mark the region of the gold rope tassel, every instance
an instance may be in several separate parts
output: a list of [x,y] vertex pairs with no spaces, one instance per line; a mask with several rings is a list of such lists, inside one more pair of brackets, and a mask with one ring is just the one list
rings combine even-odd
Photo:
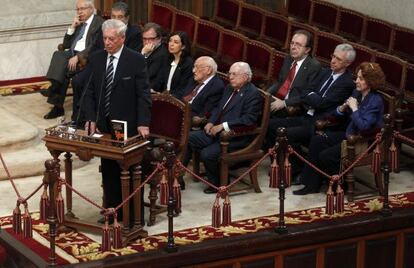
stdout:
[[167,171],[165,168],[162,172],[162,174],[160,184],[160,204],[163,205],[167,205],[168,201],[168,184],[167,175]]
[[273,158],[273,160],[270,167],[270,173],[269,188],[278,188],[279,186],[279,166],[277,162],[277,155],[275,154]]
[[220,226],[221,220],[221,211],[219,199],[220,199],[220,195],[221,194],[217,193],[215,201],[213,205],[212,212],[212,227],[217,228]]
[[32,236],[32,220],[30,214],[28,210],[28,207],[26,203],[25,205],[25,211],[23,217],[23,230],[24,238],[31,238]]
[[175,212],[179,214],[180,212],[181,214],[181,187],[178,181],[178,177],[176,176],[174,176],[173,189],[173,195],[175,202]]
[[231,204],[230,199],[227,191],[225,194],[223,205],[223,220],[222,225],[226,226],[230,224],[231,224]]
[[112,250],[111,249],[110,232],[108,221],[108,216],[105,215],[105,223],[103,228],[102,229],[102,238],[101,251],[103,252]]
[[59,225],[60,224],[62,224],[64,220],[64,200],[62,194],[61,188],[61,183],[59,182],[57,189],[58,191],[56,199],[56,212]]
[[121,227],[117,220],[117,214],[114,215],[113,233],[113,248],[118,249],[122,248],[122,242]]
[[337,213],[342,213],[344,210],[344,192],[339,182],[339,181],[337,182],[336,197],[335,208]]
[[335,214],[334,213],[334,194],[332,190],[333,181],[332,180],[329,182],[329,186],[326,195],[326,214],[331,215]]
[[380,166],[381,156],[380,147],[379,143],[377,143],[375,148],[373,152],[372,162],[371,166],[371,170],[374,174],[378,174],[380,171]]
[[284,163],[285,177],[286,184],[286,188],[291,186],[291,163],[289,161],[289,156],[287,153],[285,159]]
[[44,187],[43,193],[42,193],[40,201],[40,220],[46,221],[44,220],[46,220],[48,216],[49,200],[48,194],[47,191],[47,184],[45,184]]
[[13,230],[16,234],[20,234],[22,231],[22,221],[21,216],[20,205],[19,200],[16,205],[16,207],[13,211],[13,217],[12,224]]
[[397,148],[395,144],[395,140],[393,137],[391,145],[389,149],[390,157],[390,168],[392,172],[395,172],[398,168],[398,159]]

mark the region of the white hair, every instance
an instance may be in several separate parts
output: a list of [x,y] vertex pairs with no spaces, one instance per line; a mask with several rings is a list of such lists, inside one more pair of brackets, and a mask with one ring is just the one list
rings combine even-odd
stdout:
[[346,52],[346,57],[348,62],[353,62],[356,56],[356,53],[354,49],[350,44],[344,43],[336,46],[335,51],[342,51]]
[[248,78],[248,81],[251,81],[253,73],[252,75],[252,73],[251,68],[249,64],[245,62],[235,62],[232,66],[238,67],[242,73],[247,74]]
[[126,30],[127,30],[127,26],[121,21],[116,19],[109,19],[105,21],[104,22],[102,25],[102,31],[104,31],[108,29],[116,29],[117,35],[125,36]]
[[201,56],[196,60],[200,60],[205,62],[207,66],[211,67],[212,69],[213,74],[216,74],[217,72],[218,67],[217,64],[213,58],[209,56]]

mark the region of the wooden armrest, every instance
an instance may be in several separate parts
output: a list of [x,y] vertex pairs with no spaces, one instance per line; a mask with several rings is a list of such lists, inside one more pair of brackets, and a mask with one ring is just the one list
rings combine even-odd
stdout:
[[242,127],[234,127],[229,131],[222,131],[220,134],[220,141],[228,141],[236,137],[242,137],[247,136],[256,135],[260,133],[260,129],[259,129],[255,126],[244,126]]
[[382,130],[379,128],[371,128],[373,129],[364,130],[357,134],[352,134],[347,136],[347,143],[351,145],[355,145],[356,143],[363,142],[368,142],[374,140],[376,136],[376,134],[380,132]]
[[322,131],[329,127],[335,126],[339,125],[340,122],[339,121],[336,117],[332,116],[328,116],[330,117],[327,117],[316,120],[315,125],[316,132],[317,131]]
[[192,127],[195,128],[203,128],[207,123],[207,118],[205,117],[193,116],[192,119]]
[[302,107],[300,105],[296,105],[294,106],[290,106],[286,107],[286,109],[289,117],[290,116],[295,116],[300,114],[302,110]]

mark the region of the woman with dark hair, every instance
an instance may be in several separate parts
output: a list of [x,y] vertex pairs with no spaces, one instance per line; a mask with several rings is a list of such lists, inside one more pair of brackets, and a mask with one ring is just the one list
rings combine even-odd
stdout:
[[189,81],[193,76],[192,70],[193,68],[193,60],[191,56],[191,44],[187,34],[181,31],[170,33],[168,43],[169,59],[168,64],[165,68],[165,89],[171,94],[180,100],[183,96],[185,88]]
[[[338,174],[340,167],[341,143],[343,139],[352,134],[357,134],[363,131],[375,128],[381,128],[383,124],[383,113],[384,107],[382,98],[375,90],[382,88],[385,83],[385,76],[379,64],[375,63],[363,62],[357,68],[356,88],[351,96],[331,114],[337,117],[349,116],[349,122],[346,127],[346,130],[326,131],[322,133],[316,133],[312,138],[309,147],[309,161],[316,165],[329,174]],[[306,165],[301,173],[305,187],[299,190],[293,191],[294,195],[305,195],[311,193],[317,193],[322,183],[323,178],[310,167]]]

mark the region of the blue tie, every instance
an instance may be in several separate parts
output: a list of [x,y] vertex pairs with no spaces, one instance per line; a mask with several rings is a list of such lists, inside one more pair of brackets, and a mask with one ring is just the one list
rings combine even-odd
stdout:
[[83,35],[84,35],[87,23],[83,23],[80,27],[79,30],[76,35],[71,45],[70,49],[73,55],[75,54],[74,51],[74,49],[77,43],[81,38],[82,40]]
[[326,83],[320,91],[320,95],[323,97],[324,97],[331,84],[333,80],[333,76],[332,74]]

